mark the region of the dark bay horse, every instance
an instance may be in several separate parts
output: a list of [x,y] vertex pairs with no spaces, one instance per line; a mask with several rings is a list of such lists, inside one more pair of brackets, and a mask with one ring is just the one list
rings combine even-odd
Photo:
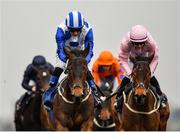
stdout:
[[154,89],[152,85],[150,85],[151,74],[149,65],[149,61],[145,58],[141,58],[137,59],[134,59],[133,64],[134,62],[134,65],[133,70],[131,75],[132,81],[132,89],[127,95],[123,92],[123,98],[124,100],[121,113],[116,113],[112,116],[116,116],[114,119],[117,126],[117,130],[133,131],[137,131],[141,130],[145,131],[152,130],[150,131],[166,130],[166,126],[169,115],[169,105],[168,105],[164,108],[160,109],[160,102],[157,97],[157,93],[153,92],[155,88]]
[[56,130],[61,131],[76,130],[87,131],[91,131],[93,127],[94,107],[94,100],[89,87],[86,81],[88,69],[87,64],[87,62],[85,58],[89,51],[89,45],[85,50],[81,51],[76,49],[75,50],[71,50],[71,49],[67,47],[65,48],[65,52],[68,56],[69,60],[68,59],[67,70],[67,77],[61,81],[60,85],[58,88],[58,92],[55,96],[53,104],[53,111],[54,119],[50,118],[49,111],[48,113],[42,104],[41,121],[43,125],[43,129],[48,130]]
[[27,105],[22,107],[19,110],[18,105],[20,100],[17,101],[15,105],[15,126],[16,130],[20,131],[31,130],[41,130],[40,115],[40,108],[42,101],[42,93],[48,88],[48,84],[51,72],[46,68],[42,68],[40,69],[35,69],[37,74],[37,81],[36,88],[37,86],[37,91],[32,93],[31,94],[29,98],[30,99]]
[[[111,100],[106,100],[106,101],[102,103],[102,108],[95,108],[95,114],[94,118],[93,122],[94,120],[93,130],[96,131],[114,131],[115,129],[115,123],[114,123],[112,118],[111,115],[110,110],[111,104]],[[113,87],[113,83],[104,82],[100,87],[100,88],[106,97],[110,96],[112,92]]]

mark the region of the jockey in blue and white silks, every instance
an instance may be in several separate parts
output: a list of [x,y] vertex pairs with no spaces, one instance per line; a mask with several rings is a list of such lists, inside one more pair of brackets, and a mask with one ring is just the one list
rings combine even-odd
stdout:
[[[48,109],[52,109],[52,102],[57,90],[56,86],[58,82],[60,76],[63,71],[65,70],[66,66],[67,59],[68,59],[64,51],[64,47],[68,46],[72,48],[83,49],[81,50],[85,49],[90,43],[90,49],[88,54],[86,57],[86,59],[88,63],[90,62],[93,55],[93,48],[94,44],[93,31],[91,27],[84,19],[82,15],[79,11],[73,11],[69,13],[64,21],[58,26],[56,34],[57,49],[56,56],[56,66],[54,71],[50,79],[50,88],[44,93],[43,98],[44,104]],[[92,80],[91,80],[87,80],[91,88],[92,90],[94,86],[94,84]]]
[[[57,61],[59,67],[63,69],[65,69],[64,68],[67,58],[63,50],[65,46],[70,46],[73,50],[73,48],[77,48],[82,50],[86,47],[89,42],[90,46],[90,50],[89,53],[86,58],[87,62],[89,63],[93,55],[93,49],[94,43],[93,36],[93,32],[91,27],[88,23],[84,21],[78,23],[74,23],[76,22],[75,20],[70,21],[72,22],[66,22],[68,21],[67,19],[59,25],[57,30],[56,37],[57,47],[58,45],[57,54],[57,59],[60,61]],[[72,33],[70,33],[74,31],[73,30],[78,34],[79,35],[75,35]],[[69,16],[73,17],[73,11]],[[77,26],[77,29],[72,27],[74,26],[72,25]]]

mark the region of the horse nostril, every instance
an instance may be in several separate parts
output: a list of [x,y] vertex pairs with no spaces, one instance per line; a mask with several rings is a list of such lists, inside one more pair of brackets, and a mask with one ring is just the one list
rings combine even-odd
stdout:
[[139,96],[138,95],[134,95],[134,99],[137,103]]
[[146,95],[134,95],[134,99],[136,103],[143,105],[145,103]]
[[141,95],[141,98],[144,102],[146,98],[146,96],[145,95]]

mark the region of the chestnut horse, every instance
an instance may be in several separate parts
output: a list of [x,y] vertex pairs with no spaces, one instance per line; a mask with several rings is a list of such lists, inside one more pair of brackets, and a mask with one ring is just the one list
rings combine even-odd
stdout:
[[43,91],[44,91],[48,88],[48,84],[51,72],[51,71],[46,68],[37,69],[34,67],[36,71],[37,75],[36,74],[37,81],[36,88],[37,86],[37,91],[30,94],[29,100],[28,105],[27,103],[25,108],[25,106],[18,108],[19,102],[20,100],[17,101],[15,105],[15,129],[19,131],[32,130],[41,130],[40,115],[40,108],[42,101],[42,95]]
[[53,104],[53,111],[54,118],[50,118],[50,113],[46,110],[44,106],[42,104],[41,117],[41,121],[43,125],[43,129],[48,130],[66,131],[71,130],[91,131],[93,128],[94,106],[94,100],[89,87],[86,80],[88,71],[87,62],[85,58],[89,51],[89,46],[83,51],[78,50],[76,49],[72,50],[66,46],[65,51],[67,55],[69,60],[68,59],[67,70],[67,77],[61,81],[60,85],[58,88],[58,92],[55,96]]
[[[169,106],[167,103],[165,108],[160,108],[160,102],[153,86],[151,84],[150,86],[151,73],[149,65],[149,61],[145,58],[140,58],[138,59],[134,59],[133,64],[134,62],[133,72],[132,70],[131,78],[132,84],[131,82],[132,89],[127,95],[123,92],[123,100],[124,100],[121,113],[117,113],[113,108],[112,112],[114,112],[113,117],[114,120],[116,124],[116,129],[118,130],[133,131],[137,131],[141,130],[146,131],[152,130],[150,131],[166,130],[167,121],[169,117]],[[112,100],[115,101],[115,97],[113,97]]]
[[[95,108],[95,116],[93,122],[94,120],[93,130],[98,131],[114,131],[115,129],[115,123],[114,123],[112,118],[111,115],[110,110],[111,104],[111,100],[106,100],[106,101],[102,103],[102,108]],[[113,82],[107,83],[109,82],[103,82],[102,86],[100,86],[100,88],[105,95],[107,97],[111,95],[113,87]]]

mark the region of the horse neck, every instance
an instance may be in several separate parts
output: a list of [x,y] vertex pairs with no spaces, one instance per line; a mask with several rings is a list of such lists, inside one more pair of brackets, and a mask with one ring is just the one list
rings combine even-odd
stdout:
[[147,97],[145,98],[147,98],[144,105],[139,105],[134,101],[133,97],[133,93],[130,95],[128,95],[129,101],[129,105],[134,109],[140,111],[149,111],[154,109],[155,98],[154,97],[150,91],[150,89],[148,93],[147,92]]
[[[38,112],[39,112],[42,101],[42,95],[39,91],[35,93],[34,92],[34,97],[33,97],[31,102],[29,108],[34,108],[31,110]],[[34,113],[33,112],[33,114],[34,114]]]

